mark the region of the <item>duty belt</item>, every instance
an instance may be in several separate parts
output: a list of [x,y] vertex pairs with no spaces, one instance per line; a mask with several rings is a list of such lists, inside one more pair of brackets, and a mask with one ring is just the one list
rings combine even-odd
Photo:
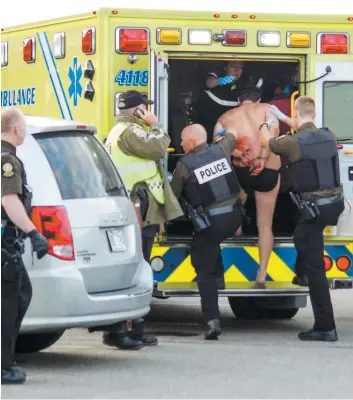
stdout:
[[315,198],[315,201],[318,206],[326,205],[337,202],[338,201],[343,200],[343,198],[344,198],[342,193],[339,193],[339,194],[332,196],[324,198]]
[[214,208],[209,210],[208,213],[211,217],[212,216],[220,215],[232,212],[235,209],[236,205],[234,204],[235,205],[230,205],[219,207]]

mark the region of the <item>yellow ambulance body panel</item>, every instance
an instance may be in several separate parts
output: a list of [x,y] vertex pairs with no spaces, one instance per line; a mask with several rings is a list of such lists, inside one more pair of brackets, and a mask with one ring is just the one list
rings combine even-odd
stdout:
[[[339,139],[340,168],[347,206],[337,226],[326,228],[325,266],[333,287],[343,285],[342,280],[351,280],[353,273],[353,130],[353,15],[303,15],[212,12],[112,9],[101,9],[95,12],[2,29],[1,107],[17,107],[28,114],[72,119],[97,126],[98,138],[103,141],[114,124],[119,94],[132,89],[146,93],[156,102],[150,109],[156,113],[175,143],[180,135],[180,129],[174,111],[181,103],[183,110],[181,120],[188,124],[185,111],[196,92],[205,89],[201,86],[195,89],[196,82],[209,67],[228,60],[242,60],[255,79],[264,71],[269,76],[297,64],[299,80],[298,94],[306,94],[314,97],[317,105],[317,126],[330,126]],[[168,228],[165,239],[154,246],[152,265],[159,291],[162,295],[195,294],[195,274],[190,261],[190,235],[171,235]],[[239,240],[230,240],[222,246],[227,289],[223,294],[227,296],[252,296],[251,283],[255,278],[259,262],[257,235],[248,235]],[[291,282],[294,275],[295,252],[290,233],[276,236],[276,242],[269,264],[270,293],[302,293],[304,289],[293,289]],[[179,128],[170,128],[171,121]]]

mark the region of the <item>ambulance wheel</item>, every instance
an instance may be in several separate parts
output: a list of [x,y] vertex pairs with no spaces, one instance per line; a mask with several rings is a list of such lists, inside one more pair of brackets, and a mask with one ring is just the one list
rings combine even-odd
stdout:
[[37,333],[23,334],[19,335],[16,345],[16,353],[26,354],[27,353],[33,353],[38,352],[47,348],[51,346],[59,340],[65,331],[64,329],[59,331]]
[[296,315],[299,310],[299,308],[287,308],[279,309],[273,308],[275,309],[264,309],[266,317],[266,318],[271,319],[291,319]]
[[262,319],[264,316],[264,310],[257,306],[253,298],[239,297],[228,297],[229,304],[232,311],[235,316],[240,319],[247,320],[253,320]]

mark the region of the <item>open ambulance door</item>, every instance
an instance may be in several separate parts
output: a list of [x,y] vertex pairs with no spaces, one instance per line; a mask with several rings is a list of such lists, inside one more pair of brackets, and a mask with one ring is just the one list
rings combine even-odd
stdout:
[[[155,102],[151,107],[151,112],[157,116],[165,132],[168,132],[168,80],[169,68],[167,55],[163,52],[151,50],[150,56],[149,81],[150,82],[149,89],[149,98]],[[168,154],[164,160],[165,167],[167,168]]]
[[309,56],[309,63],[310,67],[309,74],[310,79],[319,77],[323,75],[327,72],[326,68],[330,66],[331,70],[325,77],[308,84],[308,94],[314,97],[316,102],[316,125],[329,128],[337,137],[341,180],[344,189],[345,203],[345,209],[340,218],[337,227],[327,227],[325,231],[326,237],[335,236],[335,239],[345,239],[349,241],[353,241],[353,61],[348,61],[346,56],[317,55],[315,56]]

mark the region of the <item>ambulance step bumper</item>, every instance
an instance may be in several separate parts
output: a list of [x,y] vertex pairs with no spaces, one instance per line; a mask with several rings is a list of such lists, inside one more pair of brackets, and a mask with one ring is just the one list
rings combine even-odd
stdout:
[[[245,283],[226,283],[226,288],[222,290],[218,290],[219,297],[271,297],[308,296],[309,291],[307,287],[302,287],[285,282],[266,282],[266,289],[252,289],[254,282],[247,282]],[[195,297],[199,296],[199,293],[196,282],[182,283],[162,282],[158,282],[155,288],[154,296],[159,297]]]
[[353,289],[353,278],[351,279],[347,279],[332,279],[330,282],[330,287],[332,290],[339,289]]

